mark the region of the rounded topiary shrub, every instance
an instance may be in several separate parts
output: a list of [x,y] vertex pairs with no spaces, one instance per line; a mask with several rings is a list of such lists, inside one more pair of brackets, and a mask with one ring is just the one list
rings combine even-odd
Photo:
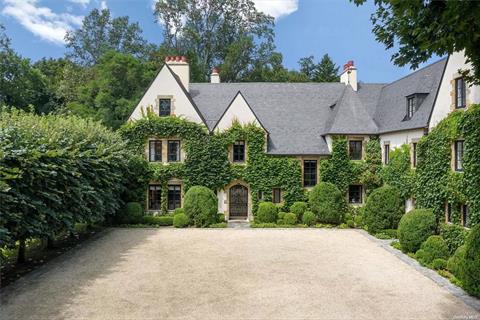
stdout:
[[466,247],[467,246],[463,245],[456,250],[453,256],[448,259],[447,264],[447,270],[452,273],[455,277],[461,280],[464,278],[464,269],[465,257]]
[[290,213],[285,213],[283,220],[283,223],[287,225],[295,225],[297,220],[297,217],[295,213],[289,212]]
[[217,222],[218,205],[218,201],[216,196],[212,190],[206,187],[202,186],[194,186],[189,189],[185,195],[183,208],[185,213],[189,219],[195,226],[200,227],[204,227],[208,226]]
[[465,247],[465,253],[463,269],[463,279],[464,289],[469,293],[475,296],[480,296],[480,224],[479,224],[472,228],[466,240]]
[[257,213],[255,218],[255,222],[262,223],[275,223],[277,219],[277,207],[271,202],[261,202],[258,207]]
[[316,215],[311,211],[308,211],[304,212],[302,219],[303,224],[310,226],[311,226],[315,225],[316,221]]
[[141,223],[143,218],[143,209],[141,204],[137,202],[128,202],[125,206],[119,220],[120,220],[120,223],[127,224],[132,224]]
[[337,187],[331,183],[322,182],[316,185],[309,193],[309,205],[312,211],[316,216],[319,223],[340,224],[343,220],[346,209],[346,202],[345,198]]
[[447,262],[446,260],[441,258],[436,258],[438,259],[434,259],[431,264],[431,267],[436,270],[442,270],[446,268]]
[[464,244],[468,233],[466,229],[460,225],[443,223],[440,228],[440,234],[445,241],[449,249],[451,256],[457,249],[457,248]]
[[297,221],[302,221],[303,214],[308,210],[308,206],[306,202],[294,202],[292,206],[290,208],[290,212],[294,213],[296,215],[297,219]]
[[188,226],[189,224],[189,219],[186,214],[182,213],[177,213],[179,214],[175,214],[173,218],[173,226],[177,228],[183,228]]
[[368,227],[368,231],[373,234],[374,234],[384,229],[396,229],[401,218],[404,213],[404,208],[399,190],[397,188],[389,186],[384,186],[374,190],[374,191],[368,196],[364,212],[365,222]]
[[417,251],[416,257],[422,265],[430,266],[434,259],[448,259],[449,255],[448,247],[442,237],[437,235],[432,235],[422,244],[420,250]]
[[434,214],[432,210],[424,209],[415,209],[403,215],[399,223],[397,234],[401,245],[402,251],[407,252],[415,252],[419,249],[421,245],[429,236],[434,234],[436,227],[436,222]]

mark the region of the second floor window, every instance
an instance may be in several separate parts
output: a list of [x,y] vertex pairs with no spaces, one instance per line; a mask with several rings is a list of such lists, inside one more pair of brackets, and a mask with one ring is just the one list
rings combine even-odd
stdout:
[[385,144],[384,147],[384,164],[387,165],[389,164],[390,157],[389,156],[390,152],[390,148],[389,144]]
[[275,188],[271,191],[273,192],[273,197],[272,202],[277,204],[280,203],[281,203],[281,189],[279,188]]
[[461,206],[462,221],[462,225],[465,227],[468,227],[469,225],[469,209],[467,205],[463,204]]
[[167,202],[168,210],[174,210],[181,207],[181,186],[179,185],[169,185],[168,188],[168,193]]
[[362,158],[362,141],[349,141],[349,156],[351,160],[361,160]]
[[149,161],[151,162],[162,161],[162,141],[158,140],[152,140],[150,141],[149,142]]
[[417,165],[417,143],[412,143],[412,166],[415,168]]
[[233,146],[233,162],[244,162],[245,160],[245,141],[241,140],[237,141],[236,141]]
[[168,162],[176,162],[180,161],[180,141],[178,140],[169,140],[168,143]]
[[455,157],[454,161],[454,165],[455,171],[463,171],[463,163],[464,145],[464,141],[460,140],[456,140],[454,146],[454,153],[455,153],[454,157]]
[[455,107],[458,108],[464,108],[466,105],[466,89],[465,82],[463,78],[457,78],[455,81]]
[[451,223],[452,221],[452,207],[451,203],[447,203],[446,208],[446,222]]
[[171,114],[171,99],[159,99],[159,116],[163,117],[166,116],[170,116]]
[[412,118],[415,110],[415,97],[408,97],[407,100],[407,117],[408,119]]
[[148,209],[151,210],[160,210],[161,202],[161,186],[159,185],[151,185],[149,186],[148,203]]
[[317,160],[304,160],[304,174],[303,172],[304,178],[304,187],[312,187],[316,185],[317,183]]

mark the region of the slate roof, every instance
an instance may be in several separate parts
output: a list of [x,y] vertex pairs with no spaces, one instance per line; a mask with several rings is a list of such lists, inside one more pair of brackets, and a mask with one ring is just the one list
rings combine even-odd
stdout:
[[[342,83],[191,83],[188,90],[191,98],[203,117],[209,129],[212,130],[235,96],[240,91],[269,134],[268,153],[276,155],[328,155],[329,151],[324,136],[330,134],[375,134],[427,127],[429,119],[447,60],[446,58],[414,72],[407,76],[389,84],[367,84],[359,83],[358,92]],[[406,97],[416,93],[426,94],[425,98],[410,120],[405,120],[406,108]]]

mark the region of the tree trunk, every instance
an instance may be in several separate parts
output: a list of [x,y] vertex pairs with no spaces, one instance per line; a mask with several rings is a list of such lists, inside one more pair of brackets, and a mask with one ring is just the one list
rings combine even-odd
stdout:
[[17,259],[17,264],[24,263],[26,260],[26,248],[25,239],[20,239],[19,242],[18,252]]

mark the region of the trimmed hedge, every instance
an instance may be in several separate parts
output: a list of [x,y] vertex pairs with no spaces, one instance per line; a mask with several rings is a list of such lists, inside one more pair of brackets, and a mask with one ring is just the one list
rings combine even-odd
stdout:
[[257,213],[255,219],[256,223],[275,223],[277,219],[277,207],[271,202],[261,202],[258,207]]
[[189,189],[185,195],[183,208],[186,215],[193,224],[198,227],[205,227],[209,225],[217,222],[218,216],[218,211],[217,213],[218,205],[218,201],[216,196],[211,189],[203,186],[194,186]]
[[465,228],[459,225],[455,224],[451,224],[443,223],[440,227],[440,234],[445,241],[448,247],[450,255],[454,254],[458,247],[464,244],[467,236],[468,232]]
[[283,219],[283,223],[287,225],[295,225],[297,221],[297,217],[295,213],[292,213],[290,212],[285,214]]
[[448,247],[442,237],[437,235],[431,235],[423,244],[422,242],[421,248],[417,251],[416,256],[417,260],[423,265],[430,266],[432,262],[436,259],[448,259],[449,255]]
[[390,186],[384,186],[375,190],[368,196],[365,208],[365,222],[368,227],[368,232],[374,234],[385,229],[396,229],[401,218],[404,213],[404,208],[399,190],[397,188]]
[[433,260],[431,264],[431,267],[436,270],[442,270],[446,268],[447,262],[445,259],[439,258],[437,258]]
[[447,270],[451,272],[455,277],[461,280],[464,278],[464,263],[465,259],[466,247],[467,246],[463,245],[456,250],[453,256],[448,259],[447,266]]
[[321,182],[312,189],[309,194],[309,205],[312,212],[316,215],[318,222],[323,223],[336,224],[340,224],[343,220],[346,209],[346,201],[344,196],[334,184],[325,182]]
[[303,215],[302,220],[303,224],[310,226],[312,226],[316,224],[317,218],[316,220],[316,215],[311,211],[306,211]]
[[173,216],[173,226],[177,228],[183,228],[188,226],[189,224],[189,219],[187,215],[183,213],[179,213]]
[[464,287],[467,292],[475,296],[480,296],[480,225],[476,225],[471,231],[466,241],[465,248],[465,253],[464,266],[463,270],[464,272],[462,282],[463,280]]
[[297,221],[302,221],[303,214],[308,210],[308,204],[305,202],[295,202],[290,208],[290,212],[294,213],[296,215],[297,219]]
[[436,222],[434,214],[432,210],[422,209],[415,209],[405,214],[401,219],[398,228],[398,236],[403,252],[416,252],[427,238],[435,233],[436,226]]
[[139,223],[142,221],[143,213],[143,209],[140,203],[136,202],[128,202],[130,203],[126,203],[123,215],[122,214],[121,221],[122,223],[131,224]]
[[145,224],[163,226],[172,226],[173,224],[173,217],[171,216],[154,216],[148,215],[143,217],[143,223]]

